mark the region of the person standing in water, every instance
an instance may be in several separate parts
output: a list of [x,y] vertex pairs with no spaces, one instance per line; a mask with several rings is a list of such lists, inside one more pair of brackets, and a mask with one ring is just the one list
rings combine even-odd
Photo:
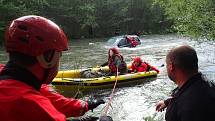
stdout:
[[177,87],[173,91],[170,98],[164,101],[159,101],[156,106],[156,110],[158,111],[162,111],[167,107],[166,113],[165,117],[166,121],[214,121],[215,98],[215,85],[212,81],[207,81],[199,71],[198,68],[198,59],[196,51],[191,47],[187,45],[183,45],[170,50],[166,57],[167,71],[168,76],[172,81],[176,83]]

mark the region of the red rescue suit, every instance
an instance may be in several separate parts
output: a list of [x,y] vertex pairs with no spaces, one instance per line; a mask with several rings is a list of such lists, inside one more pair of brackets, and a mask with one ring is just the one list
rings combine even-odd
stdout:
[[[126,73],[127,71],[127,67],[126,63],[123,58],[123,56],[119,53],[118,49],[114,48],[110,48],[108,54],[108,61],[101,65],[102,66],[106,66],[107,64],[110,70],[110,74],[109,72],[110,75],[116,74],[117,68],[118,65],[118,72],[120,72],[120,74]],[[114,52],[113,53],[113,55],[110,55],[110,51]]]
[[67,116],[65,117],[76,117],[84,115],[85,112],[88,111],[88,103],[84,101],[76,99],[68,98],[67,98],[62,95],[61,95],[54,90],[53,89],[50,85],[43,84],[40,90],[41,94],[49,99],[56,109],[65,115]]
[[66,119],[65,115],[56,110],[56,109],[52,104],[49,99],[41,95],[41,93],[36,90],[32,87],[22,82],[15,80],[11,79],[7,79],[5,80],[1,80],[0,83],[0,113],[1,111],[0,116],[2,121],[65,121]]
[[126,65],[124,63],[123,57],[119,54],[115,54],[114,57],[110,57],[108,61],[108,65],[110,69],[110,70],[112,73],[116,73],[117,69],[117,61],[119,64],[118,71],[121,72],[122,70],[122,72],[126,69]]
[[133,63],[131,67],[132,71],[140,72],[151,71],[149,70],[154,70],[159,73],[159,70],[145,62],[142,62],[139,66],[135,66]]
[[[0,114],[1,120],[6,121],[65,121],[66,119],[65,115],[68,116],[78,116],[83,115],[84,111],[88,111],[88,104],[85,105],[81,100],[71,100],[64,97],[56,93],[57,92],[53,93],[47,85],[43,85],[41,89],[37,90],[39,88],[34,88],[34,85],[32,88],[31,84],[27,84],[27,82],[33,82],[36,80],[34,76],[29,72],[24,70],[20,71],[20,68],[18,69],[13,68],[13,71],[9,70],[6,74],[5,72],[4,65],[0,65],[0,110]],[[26,77],[22,77],[22,75],[26,75]],[[12,72],[13,73],[8,73],[8,72]],[[22,80],[26,80],[26,82],[24,81]],[[32,81],[29,80],[31,79]]]

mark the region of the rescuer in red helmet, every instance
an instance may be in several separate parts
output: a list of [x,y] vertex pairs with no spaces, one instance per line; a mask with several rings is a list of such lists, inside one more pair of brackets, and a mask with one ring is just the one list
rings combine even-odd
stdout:
[[[1,120],[6,121],[65,121],[67,116],[78,116],[82,115],[87,111],[96,107],[105,102],[102,100],[96,100],[84,102],[80,100],[70,100],[56,93],[51,93],[48,88],[45,84],[49,84],[53,79],[56,75],[58,71],[58,66],[62,51],[68,50],[68,42],[67,38],[62,30],[53,22],[43,17],[32,15],[28,16],[24,16],[14,20],[12,22],[7,29],[5,35],[5,44],[6,50],[9,54],[9,60],[5,66],[0,65],[0,114]],[[92,121],[97,119],[94,117],[88,117],[80,119],[76,119],[76,121],[82,120],[83,121]],[[40,87],[43,83],[43,88]],[[74,110],[70,113],[67,113],[72,110]],[[70,108],[66,106],[72,106]]]
[[130,72],[144,72],[152,70],[157,71],[155,72],[159,73],[159,70],[153,66],[152,66],[146,62],[143,62],[141,58],[139,57],[135,57],[133,60]]
[[116,75],[117,69],[119,73],[119,74],[123,74],[127,73],[127,66],[125,61],[124,60],[122,55],[120,54],[118,49],[116,48],[110,48],[108,52],[108,61],[101,65],[102,66],[107,66],[107,64],[110,70],[109,73],[105,74],[108,76]]

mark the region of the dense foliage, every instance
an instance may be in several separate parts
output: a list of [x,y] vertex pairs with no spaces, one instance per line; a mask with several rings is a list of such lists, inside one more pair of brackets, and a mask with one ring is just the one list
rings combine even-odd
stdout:
[[184,34],[193,36],[194,37],[199,37],[209,39],[215,39],[215,1],[213,0],[154,0],[165,9],[166,14],[170,20],[174,21],[174,29]]
[[88,37],[101,37],[112,36],[115,34],[128,34],[136,32],[142,32],[143,34],[154,33],[161,33],[165,32],[170,25],[164,22],[163,22],[165,18],[163,10],[157,5],[153,6],[153,0],[29,0],[0,0],[0,29],[1,37],[6,25],[13,19],[23,15],[34,14],[44,16],[51,19],[61,26],[67,34],[69,36],[73,38]]
[[139,32],[143,34],[157,34],[171,32],[179,32],[196,37],[215,38],[215,4],[214,0],[29,0],[0,0],[0,38],[2,41],[3,34],[6,26],[9,22],[15,18],[25,15],[33,14],[43,16],[48,18],[54,21],[63,28],[67,35],[72,38],[91,37],[103,37],[112,36],[118,34],[130,34],[134,33]]

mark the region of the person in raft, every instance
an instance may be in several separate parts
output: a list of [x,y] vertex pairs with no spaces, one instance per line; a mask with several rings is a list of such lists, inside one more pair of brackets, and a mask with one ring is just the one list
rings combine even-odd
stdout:
[[132,68],[128,71],[131,72],[136,72],[134,73],[139,72],[144,72],[153,70],[157,72],[158,74],[159,72],[159,70],[153,66],[152,66],[146,62],[143,62],[141,58],[139,57],[135,57],[133,60],[131,67]]
[[204,77],[202,73],[199,72],[198,67],[198,59],[196,51],[191,47],[187,45],[184,45],[177,47],[170,50],[166,57],[166,65],[168,77],[175,83],[176,83],[177,87],[173,91],[170,98],[164,101],[159,101],[156,106],[156,110],[159,111],[163,111],[167,106],[167,108],[165,116],[166,121],[214,121],[215,98],[215,85],[213,81],[208,80]]
[[[56,75],[58,71],[58,66],[62,51],[68,50],[68,41],[66,36],[62,30],[53,22],[41,16],[30,15],[28,16],[24,16],[13,20],[7,29],[5,35],[5,46],[6,50],[9,54],[9,60],[5,66],[1,65],[0,74],[0,114],[1,120],[6,121],[66,121],[66,116],[78,116],[82,115],[87,111],[92,109],[105,102],[102,100],[94,100],[85,102],[78,100],[68,99],[61,95],[57,93],[53,93],[47,85],[51,82]],[[71,119],[71,121],[95,121],[99,118],[90,116],[85,116],[75,119]],[[104,119],[100,119],[101,121]]]
[[117,69],[119,73],[119,74],[123,74],[127,73],[127,65],[123,58],[123,57],[119,52],[117,48],[110,48],[108,52],[108,61],[101,65],[102,66],[107,66],[107,64],[110,70],[108,74],[105,75],[107,76],[116,75]]

